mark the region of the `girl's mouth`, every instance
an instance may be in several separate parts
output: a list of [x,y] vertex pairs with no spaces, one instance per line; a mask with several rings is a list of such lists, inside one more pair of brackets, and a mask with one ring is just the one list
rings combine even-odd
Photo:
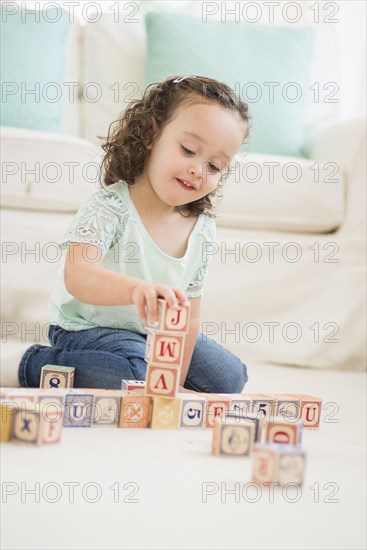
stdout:
[[178,178],[176,178],[176,180],[182,188],[189,191],[191,190],[195,190],[195,187],[193,186],[187,182]]

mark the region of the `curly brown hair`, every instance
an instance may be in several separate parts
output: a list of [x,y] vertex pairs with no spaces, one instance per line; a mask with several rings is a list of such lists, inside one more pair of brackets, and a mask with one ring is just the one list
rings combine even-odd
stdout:
[[[107,137],[97,136],[104,141],[102,148],[105,154],[101,164],[100,181],[102,187],[111,185],[120,180],[124,180],[130,185],[135,183],[136,179],[143,171],[144,166],[150,152],[147,148],[155,138],[160,136],[166,124],[171,120],[177,107],[184,103],[197,101],[217,103],[230,111],[237,112],[246,124],[246,134],[243,141],[249,136],[251,118],[248,111],[248,105],[243,101],[237,98],[233,90],[225,84],[216,80],[202,76],[193,76],[183,77],[171,77],[160,83],[155,83],[148,86],[141,99],[132,101],[118,119],[110,124]],[[214,218],[212,199],[217,195],[221,185],[216,190],[198,200],[188,203],[184,208],[191,215],[198,215],[204,212]],[[220,184],[226,179],[229,169],[222,175]],[[179,206],[175,208],[183,214]]]

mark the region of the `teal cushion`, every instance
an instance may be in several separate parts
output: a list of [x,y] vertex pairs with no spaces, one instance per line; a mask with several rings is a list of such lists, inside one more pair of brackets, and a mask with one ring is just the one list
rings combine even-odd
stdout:
[[[200,19],[181,14],[163,13],[148,13],[145,18],[148,42],[148,52],[145,85],[176,75],[201,75],[214,78],[229,85],[240,98],[248,102],[250,111],[253,118],[251,135],[244,149],[255,152],[295,156],[304,156],[305,138],[305,101],[307,93],[309,71],[313,42],[313,30],[309,28],[262,26],[242,23],[214,21],[203,23]],[[270,83],[280,83],[274,87],[274,100],[269,94]],[[299,100],[293,102],[300,90],[302,95]],[[297,83],[297,87],[290,83]]]
[[[68,13],[64,10],[50,7],[45,13],[45,18],[40,11],[38,22],[35,15],[22,8],[12,15],[6,11],[6,4],[1,7],[1,88],[2,92],[0,125],[58,132],[61,126],[62,108],[62,98],[66,91],[63,86],[65,47],[69,25]],[[29,93],[32,89],[36,94]],[[56,87],[49,83],[56,83]]]

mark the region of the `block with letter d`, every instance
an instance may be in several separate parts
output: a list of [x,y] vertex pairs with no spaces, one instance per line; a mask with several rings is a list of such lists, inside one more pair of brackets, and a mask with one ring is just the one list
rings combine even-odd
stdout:
[[153,397],[155,396],[168,397],[172,398],[176,396],[179,384],[180,368],[162,365],[147,364],[146,379],[145,395]]
[[162,332],[152,332],[147,335],[146,353],[145,360],[149,363],[165,364],[168,366],[180,367],[182,364],[185,339],[184,335],[164,333]]
[[147,322],[145,325],[147,331],[153,331],[175,333],[181,333],[185,334],[188,332],[190,308],[191,304],[187,306],[178,306],[177,309],[169,308],[167,301],[163,299],[158,299],[158,321],[154,322]]
[[45,388],[49,389],[53,388],[57,389],[66,388],[72,388],[74,383],[74,378],[75,368],[66,366],[46,365],[42,367],[41,371],[40,388]]
[[303,428],[303,420],[285,420],[282,416],[274,417],[274,418],[265,424],[264,434],[265,441],[271,443],[275,443],[293,445],[301,445]]

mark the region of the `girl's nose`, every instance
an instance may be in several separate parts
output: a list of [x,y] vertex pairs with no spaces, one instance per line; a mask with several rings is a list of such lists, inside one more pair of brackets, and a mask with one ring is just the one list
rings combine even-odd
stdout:
[[201,176],[202,174],[202,168],[201,163],[198,162],[194,164],[191,164],[189,168],[189,172],[191,176],[196,178]]

